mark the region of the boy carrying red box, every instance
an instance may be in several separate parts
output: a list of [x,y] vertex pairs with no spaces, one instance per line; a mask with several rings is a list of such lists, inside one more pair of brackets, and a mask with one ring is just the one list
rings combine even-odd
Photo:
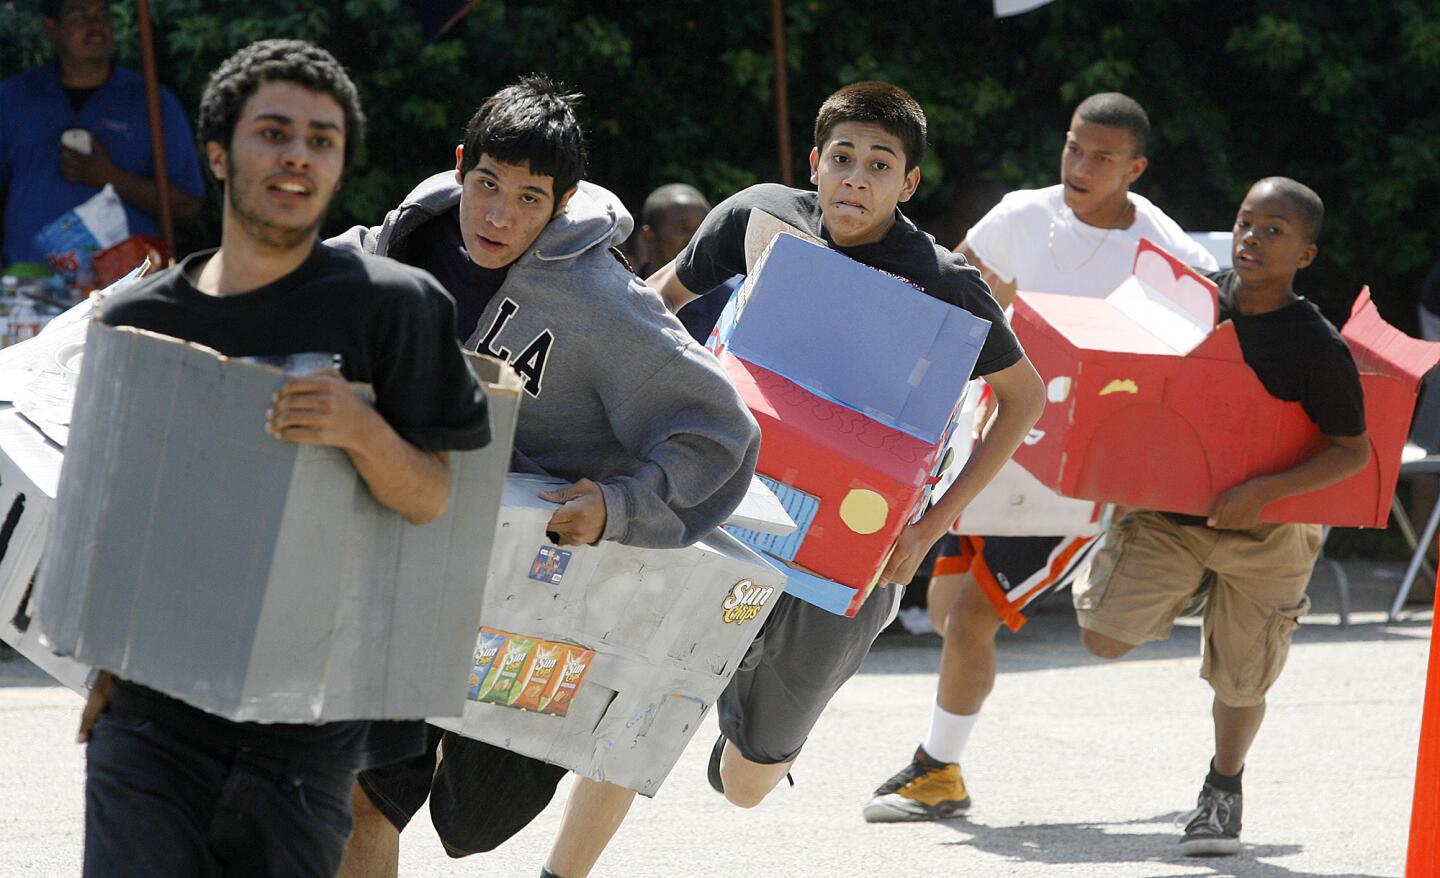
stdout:
[[1119,658],[1144,642],[1164,639],[1207,575],[1213,577],[1204,610],[1202,675],[1214,690],[1215,755],[1180,844],[1186,855],[1226,855],[1239,851],[1242,769],[1265,712],[1265,695],[1282,671],[1292,634],[1310,605],[1305,593],[1321,543],[1320,525],[1259,523],[1261,508],[1269,502],[1331,485],[1365,468],[1369,455],[1359,374],[1346,343],[1312,303],[1293,292],[1294,275],[1313,262],[1324,210],[1320,198],[1309,188],[1289,178],[1269,177],[1254,184],[1241,205],[1234,226],[1233,269],[1210,274],[1219,287],[1220,319],[1233,321],[1244,358],[1271,395],[1299,403],[1328,441],[1319,452],[1289,469],[1252,478],[1223,492],[1208,517],[1134,510],[1117,520],[1106,533],[1105,544],[1076,578],[1073,595],[1085,647],[1098,658]]

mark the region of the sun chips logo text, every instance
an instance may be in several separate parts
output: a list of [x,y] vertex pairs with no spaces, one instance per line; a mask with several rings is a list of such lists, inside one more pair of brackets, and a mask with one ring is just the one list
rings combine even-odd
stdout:
[[724,623],[742,624],[756,618],[774,592],[774,587],[756,585],[751,579],[743,579],[736,583],[722,602],[723,618]]

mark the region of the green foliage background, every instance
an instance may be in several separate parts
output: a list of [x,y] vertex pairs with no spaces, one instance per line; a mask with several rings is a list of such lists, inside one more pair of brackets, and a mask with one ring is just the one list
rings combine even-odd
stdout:
[[[1101,90],[1123,90],[1144,103],[1156,128],[1149,171],[1136,187],[1191,229],[1226,229],[1249,182],[1269,174],[1291,175],[1317,188],[1330,208],[1318,264],[1302,276],[1304,289],[1339,321],[1362,282],[1370,284],[1389,319],[1412,329],[1416,286],[1440,249],[1440,4],[1416,0],[1380,3],[1296,0],[1237,5],[1206,0],[1063,0],[1015,19],[995,20],[988,0],[935,0],[863,5],[837,0],[786,0],[793,161],[803,170],[814,110],[826,94],[847,81],[880,77],[907,87],[928,110],[932,144],[920,192],[907,211],[949,245],[1007,189],[1053,184],[1069,111],[1084,95]],[[352,70],[372,121],[367,153],[339,194],[330,225],[377,221],[420,177],[447,166],[462,123],[485,96],[521,72],[544,70],[587,93],[582,113],[593,141],[592,179],[615,190],[635,210],[650,187],[673,180],[693,182],[714,199],[777,174],[767,1],[642,3],[587,0],[479,1],[472,13],[436,45],[422,45],[415,11],[403,0],[335,0],[319,3],[223,0],[153,0],[163,80],[193,109],[210,70],[231,51],[256,38],[291,35],[324,44]],[[47,54],[32,4],[0,1],[0,76],[36,63]],[[132,3],[115,3],[122,62],[139,66]],[[183,237],[195,247],[215,238],[214,205]]]

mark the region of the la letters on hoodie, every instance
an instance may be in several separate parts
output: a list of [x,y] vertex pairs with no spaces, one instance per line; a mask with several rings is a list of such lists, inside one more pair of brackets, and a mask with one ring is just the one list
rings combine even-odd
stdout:
[[[608,518],[602,538],[632,545],[666,548],[692,544],[725,520],[747,491],[759,448],[759,428],[713,357],[694,342],[656,294],[609,252],[632,232],[633,220],[613,193],[582,180],[564,212],[550,222],[527,252],[510,266],[506,279],[484,310],[466,347],[506,360],[521,375],[530,398],[521,407],[515,442],[520,468],[572,480],[587,478],[601,484]],[[329,242],[386,256],[417,227],[458,204],[461,191],[451,170],[425,179],[377,228],[355,227]]]

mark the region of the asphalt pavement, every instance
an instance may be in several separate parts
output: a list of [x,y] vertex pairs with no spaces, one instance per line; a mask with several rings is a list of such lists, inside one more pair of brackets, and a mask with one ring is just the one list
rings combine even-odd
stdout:
[[[823,717],[794,770],[795,781],[749,812],[729,807],[704,781],[705,760],[716,733],[713,718],[706,721],[655,800],[640,800],[593,875],[632,878],[736,876],[1054,876],[1306,878],[1310,876],[1401,876],[1403,868],[1430,629],[1430,612],[1414,611],[1397,624],[1385,624],[1383,609],[1400,575],[1398,565],[1349,562],[1355,610],[1348,628],[1338,627],[1334,581],[1323,567],[1310,586],[1315,611],[1297,633],[1286,672],[1271,694],[1269,714],[1246,769],[1244,848],[1235,857],[1197,860],[1178,856],[1176,817],[1193,806],[1211,754],[1210,689],[1198,678],[1199,620],[1184,620],[1171,639],[1109,664],[1090,658],[1081,648],[1065,597],[1048,605],[1021,633],[1001,635],[1000,680],[970,743],[964,768],[974,802],[969,818],[934,824],[868,825],[859,814],[872,789],[905,763],[927,728],[940,642],[932,636],[886,635]],[[83,749],[72,743],[80,701],[18,660],[0,666],[0,875],[78,876],[83,838]],[[401,876],[536,876],[559,821],[566,783],[550,808],[531,826],[496,852],[457,861],[446,858],[423,812],[403,836]]]

